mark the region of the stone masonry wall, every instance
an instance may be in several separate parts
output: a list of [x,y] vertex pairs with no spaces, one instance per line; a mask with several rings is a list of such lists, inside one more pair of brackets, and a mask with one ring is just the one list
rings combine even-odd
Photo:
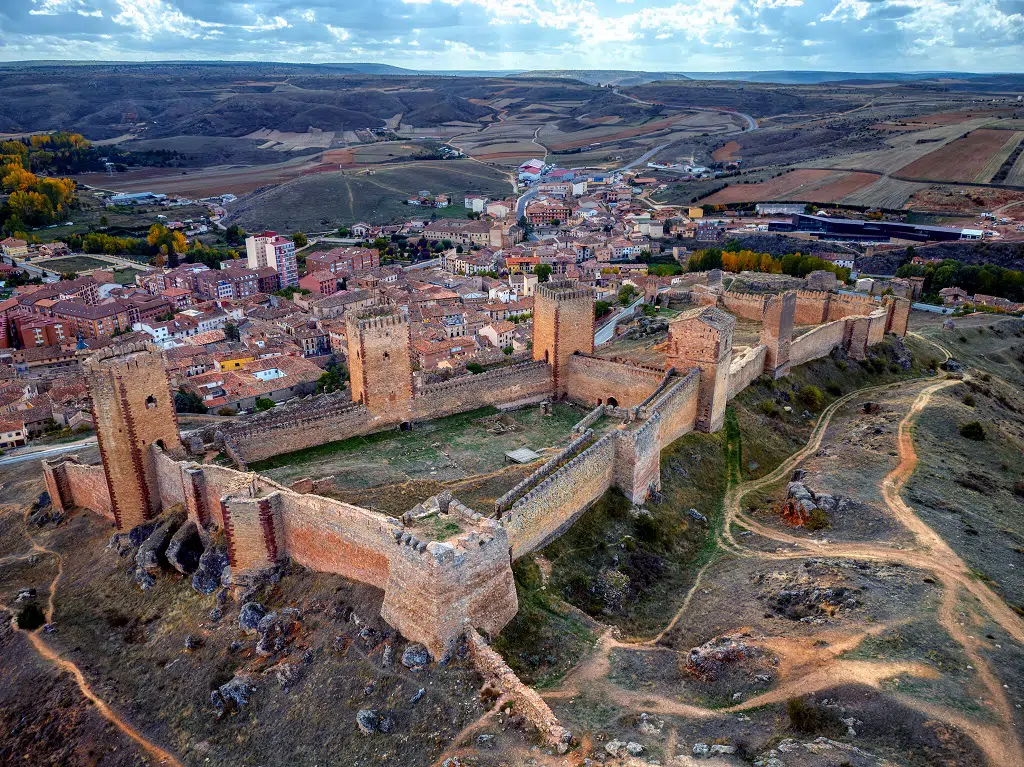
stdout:
[[680,437],[693,431],[697,414],[698,400],[698,388],[700,381],[699,370],[691,370],[684,376],[675,378],[672,383],[661,396],[654,400],[649,407],[649,413],[657,413],[660,417],[659,443],[663,449]]
[[792,344],[791,351],[791,361],[794,366],[803,364],[811,360],[828,355],[836,347],[842,345],[844,339],[846,324],[845,319],[821,325],[795,339]]
[[410,410],[413,394],[410,324],[406,314],[394,313],[380,316],[352,317],[347,320],[347,332],[349,347],[350,380],[353,400],[365,404],[372,414],[399,423],[409,419],[402,415]]
[[728,399],[733,399],[754,380],[764,373],[768,348],[762,344],[748,349],[733,357],[730,369],[728,391]]
[[796,325],[817,325],[826,322],[828,318],[829,303],[831,294],[825,291],[796,291],[796,307],[794,321]]
[[587,407],[606,402],[613,397],[618,406],[627,408],[639,405],[655,392],[664,378],[664,371],[656,368],[580,354],[574,354],[568,358],[566,366],[566,390],[568,398]]
[[612,486],[617,434],[613,432],[603,437],[516,502],[508,513],[503,516],[502,523],[508,533],[513,560],[536,549],[555,536]]
[[77,456],[66,456],[55,459],[42,461],[45,484],[54,508],[61,511],[69,511],[77,507],[88,508],[114,521],[112,505],[105,472],[101,465],[85,465],[80,463]]
[[563,753],[571,737],[571,733],[560,725],[556,717],[548,705],[537,691],[523,683],[499,654],[492,649],[475,630],[468,630],[467,635],[471,658],[478,673],[512,704],[515,713],[522,715],[534,727],[538,729],[550,745]]
[[415,420],[427,420],[446,416],[487,406],[497,406],[515,403],[534,402],[549,398],[552,393],[552,367],[542,362],[526,362],[473,375],[465,375],[437,384],[422,387],[413,401],[413,416]]
[[533,355],[535,360],[547,362],[552,365],[554,394],[559,397],[567,393],[567,385],[564,379],[567,372],[565,367],[570,356],[578,352],[590,354],[594,351],[594,292],[573,282],[553,282],[538,286],[534,298],[534,322]]
[[727,311],[734,315],[742,318],[759,322],[762,321],[766,304],[769,296],[758,294],[752,294],[726,291],[721,294],[719,305]]

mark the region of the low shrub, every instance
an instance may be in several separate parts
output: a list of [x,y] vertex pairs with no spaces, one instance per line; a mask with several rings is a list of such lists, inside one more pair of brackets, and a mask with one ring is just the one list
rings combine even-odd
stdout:
[[810,410],[819,410],[823,404],[824,398],[821,390],[812,385],[808,385],[801,388],[798,395],[801,402],[807,406]]
[[959,431],[962,437],[976,441],[984,441],[986,438],[986,433],[982,424],[977,421],[973,421],[964,424],[960,427]]

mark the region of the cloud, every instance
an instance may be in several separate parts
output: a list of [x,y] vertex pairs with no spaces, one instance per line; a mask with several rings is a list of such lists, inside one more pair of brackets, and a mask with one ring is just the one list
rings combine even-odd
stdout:
[[982,69],[1012,72],[1024,61],[1024,0],[553,0],[215,0],[0,0],[0,59],[203,59],[314,62],[372,61],[419,69],[479,69],[626,68],[668,71],[799,69],[874,70]]

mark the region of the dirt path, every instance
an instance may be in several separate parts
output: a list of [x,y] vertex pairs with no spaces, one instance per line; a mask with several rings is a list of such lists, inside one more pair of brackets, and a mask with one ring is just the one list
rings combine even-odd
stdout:
[[[719,539],[732,555],[780,560],[822,556],[893,562],[932,572],[944,587],[936,621],[964,650],[984,691],[984,701],[998,718],[998,724],[986,723],[917,698],[895,696],[901,703],[959,728],[974,740],[994,767],[1017,767],[1024,763],[1024,756],[1005,689],[980,650],[985,646],[965,628],[975,620],[974,603],[962,604],[960,594],[969,594],[980,608],[1018,642],[1024,644],[1024,621],[982,582],[977,579],[950,546],[903,501],[901,492],[918,463],[912,436],[913,424],[937,392],[962,383],[958,380],[919,379],[901,384],[888,384],[859,390],[837,400],[822,413],[806,445],[765,477],[744,483],[731,480],[723,503],[724,521]],[[849,402],[880,390],[909,385],[920,389],[898,427],[897,444],[900,462],[881,483],[882,498],[894,517],[915,535],[915,547],[902,549],[874,543],[834,544],[826,540],[806,540],[760,524],[742,512],[742,499],[751,493],[782,481],[794,468],[820,448],[834,415]],[[764,706],[851,682],[879,688],[883,680],[904,674],[935,679],[939,674],[932,666],[914,662],[882,662],[846,659],[840,657],[890,626],[879,624],[860,634],[829,637],[828,644],[780,637],[768,637],[764,643],[782,659],[778,687],[729,708],[716,710],[688,704],[650,691],[631,691],[617,686],[609,679],[612,651],[620,647],[634,651],[666,650],[656,644],[683,618],[712,560],[700,569],[678,612],[655,638],[641,643],[621,643],[609,629],[600,639],[591,656],[570,672],[558,687],[543,696],[550,700],[567,699],[584,692],[600,691],[620,705],[653,712],[707,718]],[[789,551],[763,552],[747,548],[732,536],[734,522],[763,537],[791,547]],[[949,351],[936,344],[948,360]]]
[[[25,635],[40,657],[62,670],[72,675],[82,695],[93,704],[97,712],[133,741],[158,764],[170,767],[183,767],[182,763],[170,753],[146,738],[136,729],[110,708],[108,704],[94,692],[79,667],[71,661],[64,658],[44,641],[41,634],[42,628],[31,631],[20,630],[12,621],[12,627],[19,633]],[[47,624],[52,623],[55,611],[55,597],[58,583],[63,574],[63,560],[59,553],[40,544],[28,531],[27,512],[25,534],[30,542],[33,553],[55,557],[57,571],[48,588],[47,608],[45,614]],[[32,554],[6,557],[0,563],[26,558]],[[0,604],[0,609],[11,609],[7,606]]]

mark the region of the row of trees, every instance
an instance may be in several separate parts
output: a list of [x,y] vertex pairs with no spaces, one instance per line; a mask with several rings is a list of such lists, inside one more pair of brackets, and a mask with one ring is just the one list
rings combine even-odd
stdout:
[[965,264],[948,258],[936,264],[919,265],[905,264],[897,269],[896,276],[903,277],[919,276],[925,278],[923,293],[927,296],[936,296],[941,289],[949,287],[960,287],[971,295],[978,293],[1000,297],[1019,302],[1024,301],[1024,272],[1010,269],[988,263],[982,264]]
[[734,250],[706,249],[695,252],[690,258],[687,265],[688,271],[696,272],[720,269],[732,272],[749,271],[778,274],[785,274],[796,277],[805,277],[813,271],[828,271],[844,282],[849,280],[850,270],[817,257],[796,253],[778,257],[765,253],[758,253],[746,250]]

